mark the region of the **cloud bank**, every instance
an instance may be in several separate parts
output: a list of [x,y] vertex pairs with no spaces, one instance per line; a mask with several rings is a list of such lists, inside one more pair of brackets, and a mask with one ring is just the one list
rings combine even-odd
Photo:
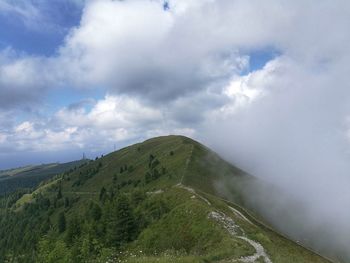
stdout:
[[350,233],[350,214],[347,208],[350,203],[350,195],[348,189],[350,181],[349,121],[349,109],[350,92],[346,78],[347,64],[340,61],[329,62],[325,68],[317,69],[306,64],[302,64],[290,58],[280,57],[266,65],[263,69],[243,77],[231,86],[235,91],[239,87],[240,92],[246,90],[245,107],[235,107],[233,113],[209,121],[207,126],[208,138],[225,157],[250,173],[259,177],[280,188],[280,192],[275,193],[270,189],[259,193],[255,187],[246,194],[252,205],[258,210],[275,226],[296,239],[311,244],[321,252],[337,257],[346,261],[349,257],[348,248]]

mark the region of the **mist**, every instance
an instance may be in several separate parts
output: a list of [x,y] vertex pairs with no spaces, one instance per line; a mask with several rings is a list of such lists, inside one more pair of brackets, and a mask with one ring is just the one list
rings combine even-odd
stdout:
[[[314,64],[302,63],[295,58],[283,56],[276,59],[262,69],[245,77],[239,84],[246,94],[253,90],[261,94],[253,100],[241,93],[235,95],[235,103],[243,97],[246,102],[242,107],[235,107],[231,114],[208,120],[205,137],[220,154],[234,164],[271,185],[271,187],[252,185],[246,188],[246,198],[248,203],[275,227],[284,233],[326,255],[350,258],[349,246],[350,242],[350,152],[349,135],[350,91],[346,73],[350,67],[340,59],[327,63],[326,67],[316,69]],[[266,81],[257,83],[254,78],[263,73]],[[221,184],[219,191],[228,190]]]

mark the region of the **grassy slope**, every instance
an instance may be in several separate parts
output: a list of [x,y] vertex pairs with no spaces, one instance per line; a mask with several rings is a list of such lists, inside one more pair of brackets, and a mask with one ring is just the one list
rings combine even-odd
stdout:
[[86,162],[86,160],[81,160],[77,161],[59,164],[61,163],[44,164],[35,166],[29,166],[8,170],[0,171],[0,195],[9,193],[14,191],[19,188],[31,188],[35,187],[39,185],[41,181],[46,180],[54,176],[62,173],[79,166]]
[[[245,241],[232,235],[219,223],[209,218],[209,213],[213,211],[220,211],[232,218],[237,226],[244,231],[249,238],[260,243],[265,249],[272,262],[290,263],[295,262],[328,262],[328,261],[294,243],[262,225],[246,214],[253,223],[252,225],[230,210],[227,203],[216,196],[214,182],[222,177],[234,178],[239,186],[245,180],[254,180],[242,171],[228,164],[206,148],[190,139],[180,136],[169,136],[156,138],[127,147],[88,164],[74,172],[67,179],[59,181],[64,196],[76,197],[78,201],[66,216],[73,216],[76,211],[80,211],[91,200],[98,202],[98,193],[102,187],[108,188],[113,182],[113,177],[117,177],[119,182],[132,182],[122,189],[126,192],[130,191],[134,188],[133,182],[141,181],[138,187],[149,193],[141,205],[150,204],[155,201],[164,202],[168,208],[169,212],[146,228],[133,243],[125,249],[125,261],[130,262],[229,262],[233,259],[254,254],[254,248]],[[148,162],[150,154],[158,158],[162,167],[166,168],[167,174],[148,184],[144,184],[144,175],[148,168]],[[83,179],[83,183],[77,186],[76,181],[80,178],[80,173],[96,168],[100,165],[99,172],[91,177]],[[42,186],[41,191],[53,196],[56,192],[50,192],[50,187]],[[197,192],[193,194],[190,190],[181,188],[178,183],[194,188]],[[241,204],[239,192],[236,188],[235,197],[236,203]],[[129,171],[120,173],[120,168],[125,166],[132,167]],[[56,210],[51,216],[54,221],[60,211]],[[239,210],[239,206],[229,204]],[[264,262],[261,257],[258,262]],[[210,203],[205,201],[204,196]]]
[[8,170],[4,170],[0,171],[0,178],[3,177],[30,177],[34,176],[53,175],[59,174],[64,172],[75,167],[78,167],[83,163],[87,161],[83,160],[78,160],[80,161],[76,161],[65,163],[59,164],[61,163],[56,163],[46,164],[31,166],[22,167]]
[[0,178],[12,176],[16,175],[16,174],[24,172],[32,169],[34,167],[32,166],[26,166],[22,167],[16,168],[4,170],[0,170]]

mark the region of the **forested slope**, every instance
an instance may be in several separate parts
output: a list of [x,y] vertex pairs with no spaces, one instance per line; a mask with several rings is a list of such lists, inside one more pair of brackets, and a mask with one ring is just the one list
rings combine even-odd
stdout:
[[130,146],[85,164],[79,168],[62,174],[53,178],[30,194],[15,193],[2,200],[0,230],[0,262],[184,262],[309,262],[329,262],[323,258],[266,228],[237,205],[242,203],[242,188],[234,190],[234,203],[223,200],[216,194],[213,185],[215,181],[228,177],[241,185],[243,181],[256,179],[224,161],[218,156],[202,145],[188,138],[180,136],[169,136],[156,138]]
[[25,189],[37,187],[42,181],[49,179],[54,176],[65,172],[77,168],[89,160],[81,160],[65,163],[57,163],[29,166],[13,169],[0,171],[0,196],[6,194],[13,192],[19,189]]

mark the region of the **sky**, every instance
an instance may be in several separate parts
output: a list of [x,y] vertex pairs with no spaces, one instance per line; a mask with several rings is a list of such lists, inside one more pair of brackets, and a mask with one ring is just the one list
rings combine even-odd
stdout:
[[[263,68],[266,63],[281,55],[278,46],[255,42],[249,35],[240,40],[239,35],[245,30],[235,22],[224,8],[233,5],[226,1],[219,4],[214,1],[184,1],[138,0],[120,1],[102,0],[98,1],[68,0],[0,0],[0,169],[30,164],[78,159],[84,153],[91,158],[114,149],[155,136],[170,134],[183,134],[202,140],[201,127],[211,113],[233,103],[235,95],[228,95],[227,90],[232,80]],[[225,12],[225,17],[220,18],[219,12]],[[204,16],[210,18],[203,24]],[[239,1],[234,5],[242,5]]]
[[36,163],[61,162],[81,158],[84,152],[90,158],[151,137],[170,134],[180,134],[192,137],[213,148],[225,158],[261,179],[272,182],[304,204],[303,223],[312,222],[327,229],[333,242],[346,250],[350,233],[350,213],[344,207],[350,206],[350,87],[349,82],[350,62],[350,2],[343,0],[295,0],[167,0],[0,0],[0,169]]

